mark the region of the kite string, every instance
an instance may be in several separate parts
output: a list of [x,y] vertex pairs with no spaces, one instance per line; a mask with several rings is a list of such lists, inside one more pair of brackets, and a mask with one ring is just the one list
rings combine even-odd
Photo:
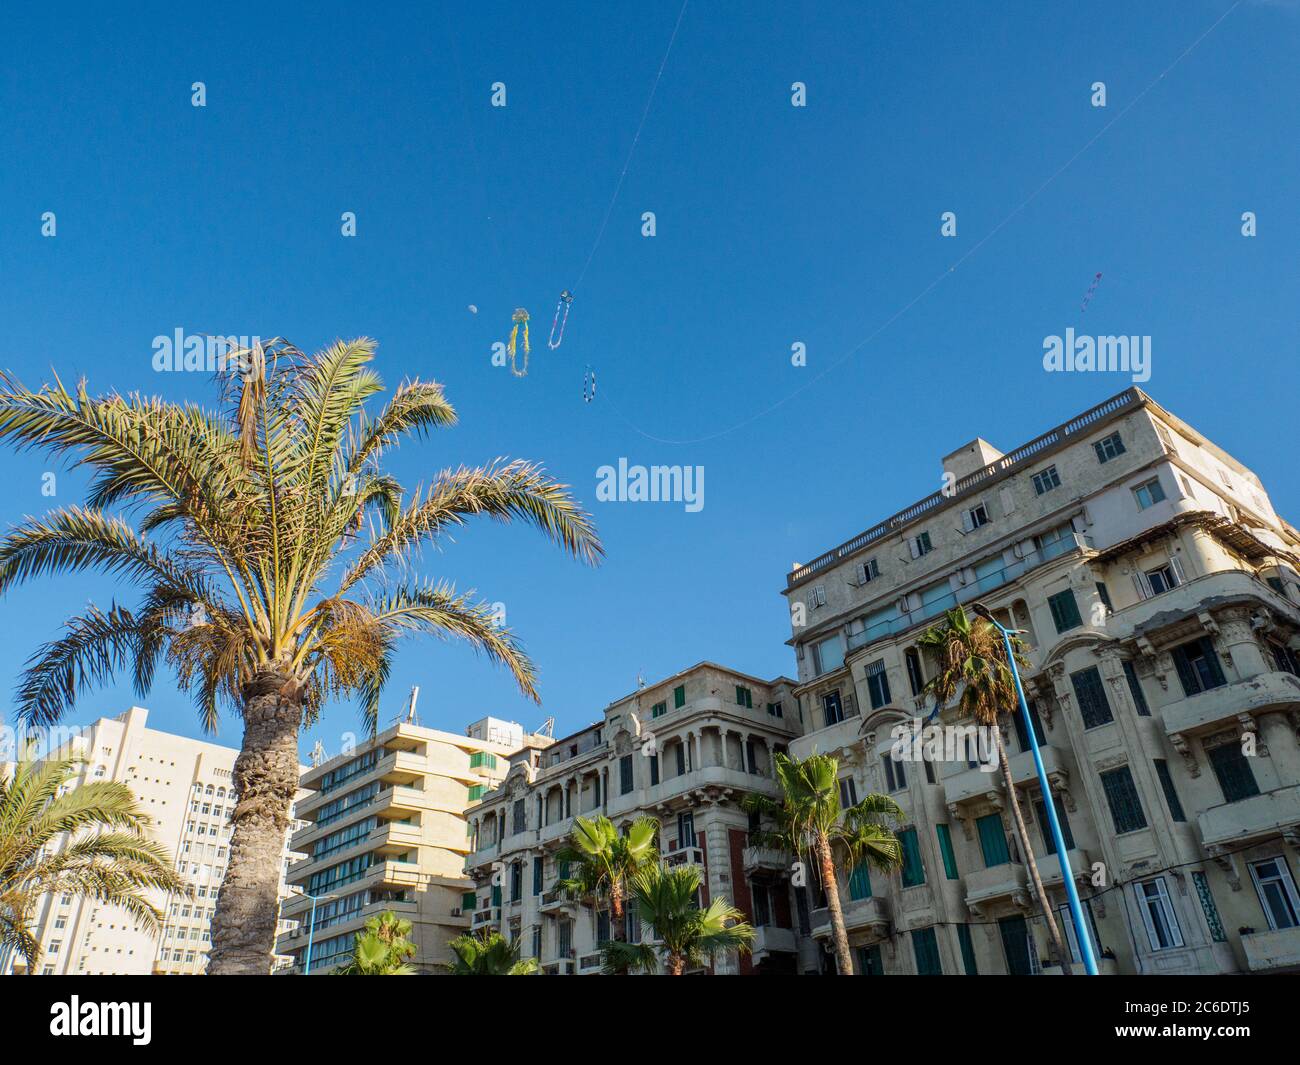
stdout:
[[686,445],[708,442],[731,434],[767,416],[801,394],[856,355],[886,329],[905,314],[991,240],[1067,170],[1132,109],[1242,4],[1243,0],[1236,1],[1226,10],[1186,48],[1151,82],[1068,159],[1045,179],[1035,190],[942,273],[937,276],[916,295],[891,315],[888,319],[819,373],[787,395],[730,427],[704,436],[682,439],[663,438],[645,431],[624,414],[606,393],[606,401],[625,424],[637,434],[653,442],[674,445]]
[[666,50],[660,64],[613,193],[606,209],[594,243],[573,287],[576,292],[586,274],[601,243],[629,169],[630,164],[646,122],[661,79],[689,2],[689,0],[683,1]]

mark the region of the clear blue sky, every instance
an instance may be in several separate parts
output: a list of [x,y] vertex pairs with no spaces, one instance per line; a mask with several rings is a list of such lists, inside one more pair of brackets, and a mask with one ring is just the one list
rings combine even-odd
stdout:
[[[54,369],[99,391],[114,388],[204,399],[206,379],[151,371],[151,338],[174,331],[283,335],[305,348],[364,333],[380,341],[379,369],[392,384],[408,373],[444,381],[462,424],[393,458],[410,484],[444,466],[508,455],[539,459],[591,506],[609,552],[603,567],[585,570],[527,531],[478,525],[424,560],[425,570],[501,601],[541,671],[544,708],[527,705],[504,674],[457,646],[410,642],[399,656],[384,717],[398,713],[409,685],[420,683],[423,723],[457,730],[485,713],[573,730],[632,688],[707,657],[765,677],[793,671],[782,589],[785,572],[938,487],[940,455],[978,434],[1007,450],[1129,384],[1124,376],[1043,373],[1042,338],[1065,331],[1152,335],[1154,368],[1146,390],[1259,472],[1282,515],[1300,517],[1295,441],[1300,225],[1300,11],[1295,3],[1244,1],[1179,61],[1233,0],[1063,3],[699,3],[688,6],[610,223],[580,288],[561,350],[544,347],[557,292],[576,283],[612,194],[681,5],[673,0],[636,4],[423,4],[387,11],[330,5],[155,5],[130,14],[56,5],[7,14],[0,105],[0,364],[36,384]],[[105,580],[68,579],[21,588],[0,605],[0,675],[11,688],[24,659],[72,613],[121,593]],[[705,507],[595,502],[596,469],[624,455],[630,462],[705,466]],[[0,453],[5,522],[80,499],[80,478],[61,474],[55,501],[41,497],[42,457]],[[516,305],[534,313],[532,370],[523,380],[489,364]],[[154,725],[197,735],[195,712],[164,676],[147,701]],[[74,721],[119,712],[133,699],[127,684],[85,696]],[[304,738],[336,751],[356,713],[343,705]],[[597,402],[581,402],[584,365],[598,370]],[[957,213],[958,236],[939,237],[941,212]],[[357,212],[358,237],[340,236],[341,212]],[[1085,316],[1079,302],[1096,272],[1104,275]],[[191,82],[207,83],[207,108],[191,107]],[[508,107],[490,107],[492,82],[506,82]],[[1089,105],[1092,82],[1106,82],[1108,107]],[[657,213],[657,237],[641,237],[641,212]],[[57,213],[57,238],[40,235],[42,212]],[[808,367],[789,365],[793,342],[807,344]],[[793,81],[807,83],[807,107],[790,106]],[[1246,210],[1258,214],[1258,237],[1239,234]],[[219,739],[237,746],[238,722],[224,720]]]

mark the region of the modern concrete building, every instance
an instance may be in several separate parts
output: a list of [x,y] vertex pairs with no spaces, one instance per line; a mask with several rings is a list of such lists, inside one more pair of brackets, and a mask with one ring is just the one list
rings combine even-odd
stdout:
[[[779,881],[784,857],[748,847],[749,820],[738,801],[747,791],[776,795],[772,758],[802,732],[789,677],[765,681],[706,661],[609,704],[597,722],[542,749],[522,751],[512,759],[503,781],[468,812],[473,850],[465,864],[476,885],[472,923],[476,930],[494,929],[522,944],[522,956],[538,958],[547,975],[597,974],[602,964],[597,944],[610,938],[609,911],[567,899],[553,887],[566,873],[556,858],[578,815],[603,814],[621,827],[646,814],[660,821],[660,851],[666,864],[697,864],[704,874],[706,897],[726,896],[759,930],[752,957],[720,959],[716,972],[794,972],[796,940],[790,893]],[[628,941],[639,942],[642,932],[634,912],[627,915]]]
[[[210,941],[210,922],[225,869],[234,805],[231,777],[238,750],[147,728],[148,710],[135,706],[115,718],[102,718],[56,742],[51,757],[77,757],[85,763],[68,787],[106,779],[127,783],[154,824],[150,835],[173,855],[176,869],[191,883],[192,895],[152,898],[164,914],[165,924],[156,938],[118,907],[66,895],[46,897],[40,904],[35,927],[44,952],[40,970],[43,974],[130,975],[157,974],[194,975],[204,973]],[[1,971],[23,970],[22,958],[12,955]]]
[[[921,694],[934,669],[916,639],[950,607],[980,601],[1024,636],[1028,649],[1027,690],[1075,876],[1110,974],[1300,971],[1300,904],[1295,887],[1300,841],[1300,576],[1300,534],[1276,514],[1257,475],[1137,389],[1130,389],[1007,454],[978,439],[943,458],[947,486],[789,573],[787,583],[806,732],[791,751],[835,753],[848,794],[890,793],[907,812],[902,874],[857,873],[840,888],[859,973],[1025,973],[1045,970],[1046,936],[1018,849],[1001,777],[979,764],[979,752],[958,749],[948,761],[896,759],[895,730],[932,710]],[[1011,769],[1039,868],[1073,946],[1059,861],[1045,829],[1037,778],[1018,716],[1004,730]],[[814,898],[799,966],[803,972],[827,971],[828,916]],[[956,725],[949,707],[938,722]]]
[[[413,962],[421,971],[434,972],[451,958],[446,944],[471,926],[465,897],[472,898],[473,884],[464,874],[464,859],[470,848],[465,812],[468,805],[504,777],[510,755],[552,742],[549,738],[529,735],[518,724],[485,717],[461,736],[400,721],[353,749],[307,770],[300,781],[307,794],[296,803],[295,814],[305,825],[292,836],[292,847],[306,856],[289,870],[290,895],[281,910],[296,926],[279,940],[278,952],[290,958],[290,972],[303,972],[311,933],[311,974],[329,973],[350,959],[356,934],[370,917],[389,910],[413,922],[417,954]],[[308,928],[313,895],[316,899],[314,930]]]

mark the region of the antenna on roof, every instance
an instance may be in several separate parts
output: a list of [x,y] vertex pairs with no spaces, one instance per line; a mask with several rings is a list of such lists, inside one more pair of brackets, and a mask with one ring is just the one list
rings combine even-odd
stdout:
[[542,735],[553,738],[553,734],[555,719],[553,716],[547,718],[542,725],[537,731],[536,735]]
[[313,747],[311,753],[311,765],[314,767],[318,766],[324,761],[328,759],[322,742],[318,738]]
[[409,698],[405,719],[406,723],[418,726],[419,722],[418,714],[416,708],[419,692],[419,686],[413,686]]

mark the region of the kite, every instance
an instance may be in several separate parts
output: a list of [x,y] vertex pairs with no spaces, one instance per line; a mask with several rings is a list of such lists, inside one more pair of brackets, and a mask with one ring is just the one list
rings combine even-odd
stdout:
[[551,350],[558,349],[561,344],[569,310],[574,297],[568,290],[563,290],[560,295],[557,304],[548,345]]
[[[513,312],[512,319],[514,324],[511,331],[508,346],[512,373],[518,377],[527,376],[527,371],[530,351],[529,332],[529,315],[526,309],[518,308]],[[516,365],[517,342],[521,323],[523,328],[523,341],[524,367],[520,371]]]
[[584,372],[583,387],[583,394],[584,402],[589,403],[595,399],[596,391],[596,376],[593,370],[588,366]]
[[1081,305],[1081,313],[1086,312],[1086,309],[1098,287],[1102,274],[1097,272],[1086,293]]

